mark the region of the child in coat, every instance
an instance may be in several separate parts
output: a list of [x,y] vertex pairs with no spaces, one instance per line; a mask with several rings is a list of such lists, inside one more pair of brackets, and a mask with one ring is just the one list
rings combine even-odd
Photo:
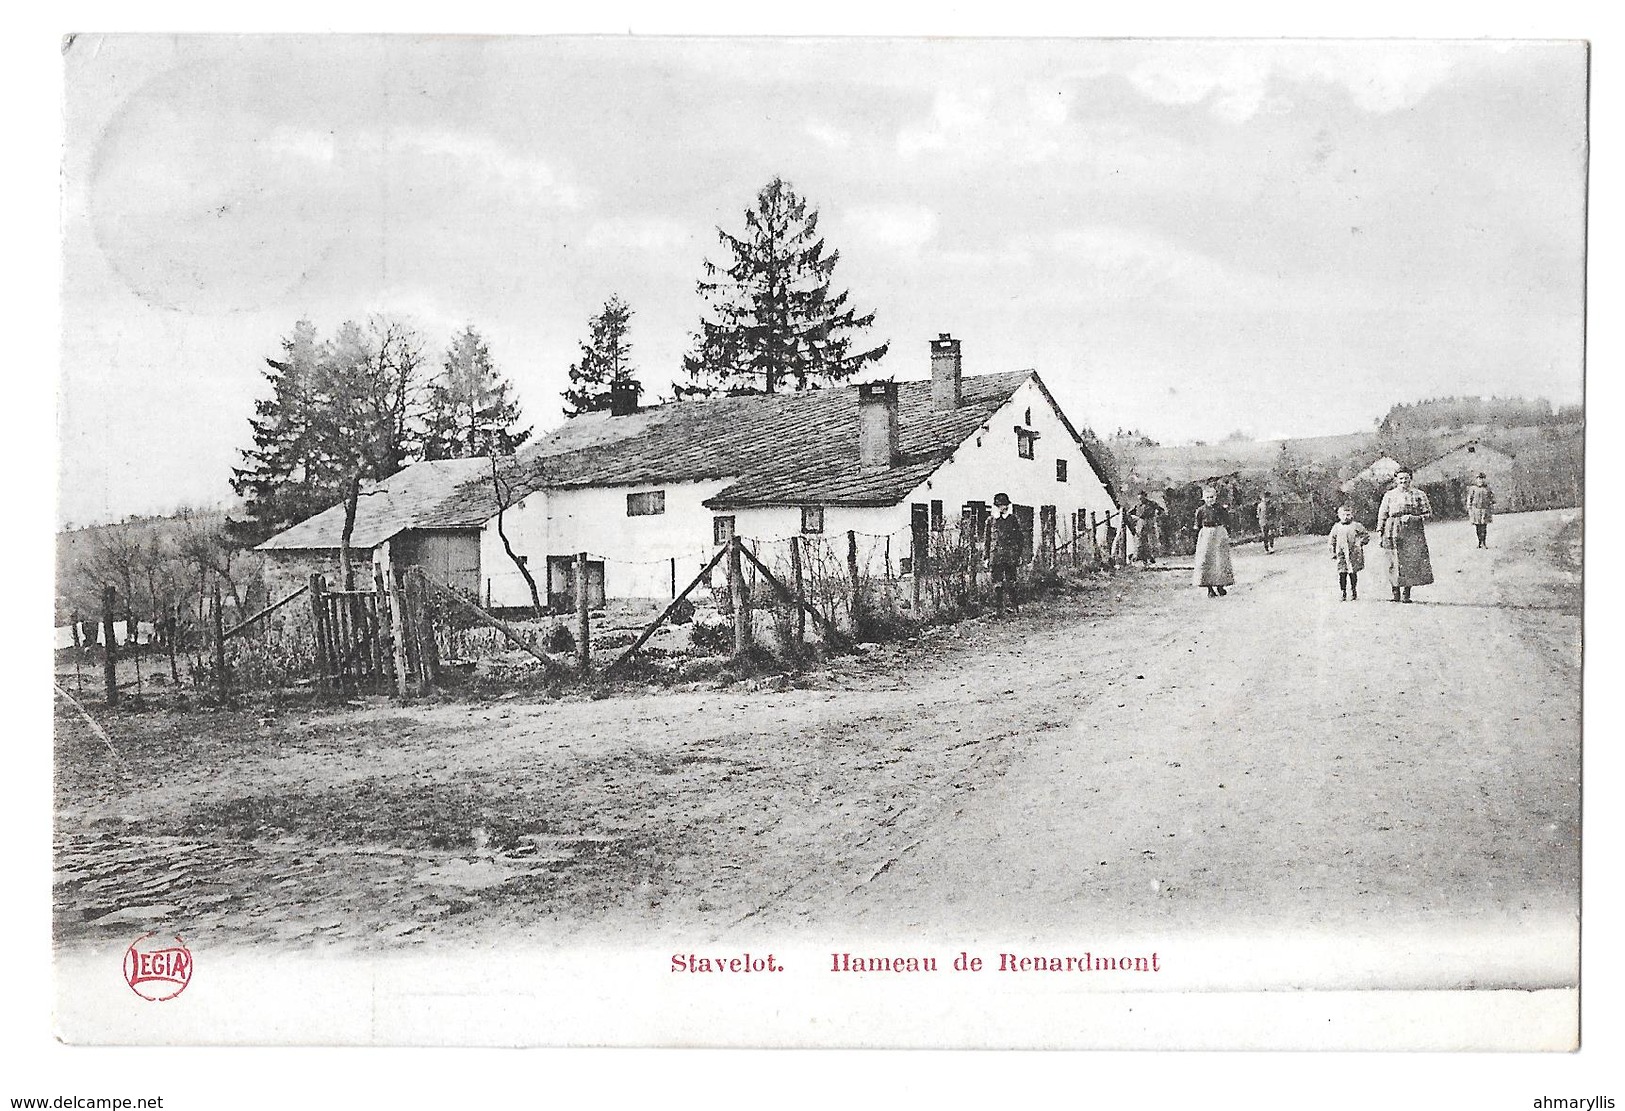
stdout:
[[1329,533],[1330,550],[1337,567],[1342,600],[1358,599],[1358,572],[1364,568],[1364,549],[1370,538],[1369,532],[1364,525],[1354,520],[1352,507],[1345,505],[1338,509],[1338,520]]

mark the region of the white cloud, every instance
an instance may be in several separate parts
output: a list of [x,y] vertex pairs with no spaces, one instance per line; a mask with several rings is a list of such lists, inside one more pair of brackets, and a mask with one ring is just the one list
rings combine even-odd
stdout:
[[286,156],[323,166],[331,165],[336,157],[337,141],[332,133],[282,126],[275,128],[260,144],[260,151],[274,155]]
[[1207,102],[1213,115],[1239,124],[1263,111],[1281,111],[1291,106],[1284,98],[1271,95],[1272,83],[1278,80],[1319,83],[1343,89],[1360,109],[1374,113],[1389,113],[1415,104],[1448,76],[1462,47],[1438,43],[1291,43],[1263,45],[1185,44],[1184,49],[1159,49],[1128,70],[1128,80],[1145,96],[1164,104],[1189,105]]
[[648,251],[655,251],[685,246],[695,240],[695,229],[679,221],[663,217],[615,217],[598,221],[588,231],[584,245],[593,248],[615,248]]
[[413,158],[428,157],[446,159],[443,168],[479,189],[488,189],[515,201],[574,209],[583,206],[583,195],[576,186],[566,181],[546,162],[529,154],[513,150],[489,136],[455,131],[412,128],[388,131],[378,140],[391,155]]
[[823,120],[811,119],[805,125],[805,133],[828,149],[835,150],[848,150],[852,144],[852,137],[850,133]]
[[925,125],[903,128],[898,137],[898,152],[907,159],[924,152],[943,149],[973,141],[976,134],[988,123],[993,103],[993,90],[986,87],[974,89],[941,89],[936,94],[930,119]]
[[919,248],[936,237],[939,221],[935,212],[921,206],[868,206],[854,209],[844,214],[843,222],[852,225],[858,238],[877,242],[890,247],[910,250]]

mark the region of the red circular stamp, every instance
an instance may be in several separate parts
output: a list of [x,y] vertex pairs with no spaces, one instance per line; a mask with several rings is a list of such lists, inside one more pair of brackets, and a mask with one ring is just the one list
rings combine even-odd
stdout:
[[125,954],[123,968],[126,982],[136,994],[150,1001],[167,1001],[179,995],[189,983],[193,969],[193,955],[179,936],[166,939],[158,937],[157,931],[150,931],[131,943]]

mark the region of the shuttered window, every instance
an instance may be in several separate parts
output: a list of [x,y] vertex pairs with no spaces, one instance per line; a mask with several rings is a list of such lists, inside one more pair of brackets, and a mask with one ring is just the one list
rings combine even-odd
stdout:
[[646,492],[627,494],[627,516],[659,515],[665,512],[665,491],[658,490]]

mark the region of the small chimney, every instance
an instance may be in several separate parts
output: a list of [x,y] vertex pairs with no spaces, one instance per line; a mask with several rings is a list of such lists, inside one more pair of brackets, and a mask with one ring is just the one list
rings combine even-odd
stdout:
[[961,358],[960,341],[951,337],[950,333],[940,333],[938,338],[930,342],[931,356],[933,407],[937,410],[948,411],[956,409],[961,405]]
[[610,383],[610,412],[612,417],[626,416],[637,412],[640,389],[637,383],[627,380],[615,380]]
[[866,471],[883,470],[892,466],[898,457],[898,389],[895,381],[881,381],[860,384],[858,388],[858,422],[860,467]]

